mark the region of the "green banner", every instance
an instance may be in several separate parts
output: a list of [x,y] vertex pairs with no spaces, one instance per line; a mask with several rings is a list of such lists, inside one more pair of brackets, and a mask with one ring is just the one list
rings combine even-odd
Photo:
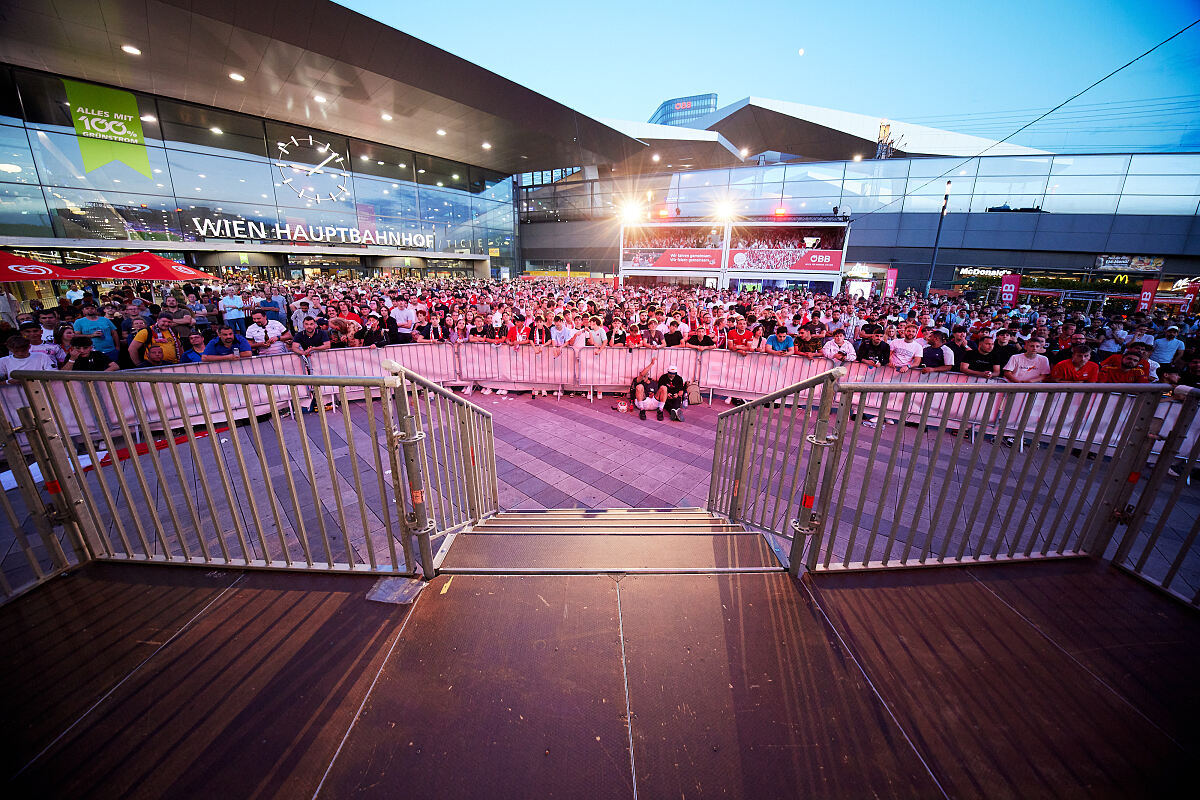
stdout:
[[115,161],[125,164],[148,178],[152,176],[136,100],[133,94],[126,91],[63,79],[74,127],[78,138],[85,172],[90,172]]

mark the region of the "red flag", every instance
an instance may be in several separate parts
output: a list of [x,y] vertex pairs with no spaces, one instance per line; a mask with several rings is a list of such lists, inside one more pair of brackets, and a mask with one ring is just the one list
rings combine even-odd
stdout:
[[1011,306],[1016,306],[1017,304],[1020,285],[1020,275],[1014,274],[1007,274],[1002,277],[1000,298],[1001,304]]
[[1154,301],[1159,282],[1157,278],[1152,279],[1147,279],[1143,281],[1142,287],[1137,308],[1138,311],[1150,311],[1154,305]]
[[895,293],[898,276],[898,268],[888,268],[886,275],[883,296],[885,298],[893,297]]

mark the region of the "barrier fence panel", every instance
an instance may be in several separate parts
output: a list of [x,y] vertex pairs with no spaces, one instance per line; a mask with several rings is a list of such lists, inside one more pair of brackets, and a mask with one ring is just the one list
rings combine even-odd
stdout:
[[[417,567],[393,461],[400,444],[390,420],[396,392],[395,380],[271,375],[224,375],[19,372],[42,439],[55,446],[35,456],[42,469],[52,469],[69,518],[93,557],[126,561],[414,575]],[[97,406],[119,409],[114,426],[94,430],[72,423]],[[341,414],[310,399],[310,391],[324,392]],[[363,402],[350,409],[349,389],[363,393]]]
[[1194,607],[1200,607],[1200,483],[1200,439],[1196,435],[1200,390],[1180,386],[1174,391],[1178,404],[1164,421],[1159,433],[1158,452],[1143,472],[1147,479],[1139,484],[1139,492],[1126,519],[1127,527],[1118,541],[1112,560],[1115,565],[1171,593]]
[[[822,451],[828,444],[826,437],[836,381],[845,372],[835,368],[719,415],[708,506],[709,510],[724,515],[732,522],[740,522],[771,533],[791,537],[794,526],[801,528],[809,523]],[[798,569],[800,561],[793,558],[792,565]]]
[[[498,511],[498,488],[491,414],[466,400],[411,372],[395,362],[385,362],[384,367],[400,381],[397,393],[399,420],[408,468],[406,472],[406,512],[415,516],[415,528],[444,532],[475,522]],[[420,479],[413,467],[419,467]]]
[[1124,507],[1138,457],[1148,455],[1151,423],[1162,387],[1145,385],[991,385],[848,383],[840,385],[834,445],[821,479],[818,526],[805,551],[807,567],[817,571],[973,563],[1102,552],[1115,527],[1118,510]]

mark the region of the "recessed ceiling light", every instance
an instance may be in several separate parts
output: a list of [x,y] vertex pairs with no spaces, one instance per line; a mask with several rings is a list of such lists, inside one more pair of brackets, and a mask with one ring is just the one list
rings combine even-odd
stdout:
[[452,174],[451,178],[453,179],[451,180],[459,180],[459,175],[457,174]]
[[377,161],[378,166],[379,165],[383,165],[385,163],[382,161]]
[[397,165],[401,168],[406,168],[406,164],[404,163],[400,163]]
[[393,116],[385,112],[380,114],[383,121],[392,121]]
[[437,129],[436,134],[440,136],[445,136],[447,132],[443,129]]
[[424,174],[425,172],[425,170],[423,169],[419,169],[417,170],[418,174]]
[[364,161],[364,162],[369,160],[369,156],[365,155],[360,155],[360,160]]
[[211,127],[210,130],[213,134],[219,135],[223,135],[223,130],[218,127]]
[[858,162],[862,160],[863,156],[860,154],[855,154],[853,157],[853,161]]
[[660,155],[656,153],[651,156],[652,161],[656,163],[660,161]]
[[439,181],[435,184],[439,187],[443,187],[444,185],[444,183],[440,181]]
[[235,72],[229,73],[229,78],[236,82],[245,82],[245,77],[239,73]]
[[740,150],[740,156],[745,157],[749,155],[749,149],[744,147]]
[[142,51],[138,48],[132,45],[122,45],[121,49],[126,53],[132,55],[141,55]]
[[488,142],[483,142],[481,146],[483,149],[488,150],[492,148],[492,145]]
[[325,103],[327,99],[323,96],[319,95],[314,95],[313,100],[318,103]]
[[152,115],[147,114],[140,117],[140,120],[146,122],[153,122],[157,119]]

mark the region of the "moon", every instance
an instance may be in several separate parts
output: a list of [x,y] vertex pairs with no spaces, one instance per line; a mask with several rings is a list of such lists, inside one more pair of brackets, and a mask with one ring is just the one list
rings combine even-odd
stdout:
[[802,56],[806,53],[805,52],[804,48],[800,48],[798,51],[798,56]]

